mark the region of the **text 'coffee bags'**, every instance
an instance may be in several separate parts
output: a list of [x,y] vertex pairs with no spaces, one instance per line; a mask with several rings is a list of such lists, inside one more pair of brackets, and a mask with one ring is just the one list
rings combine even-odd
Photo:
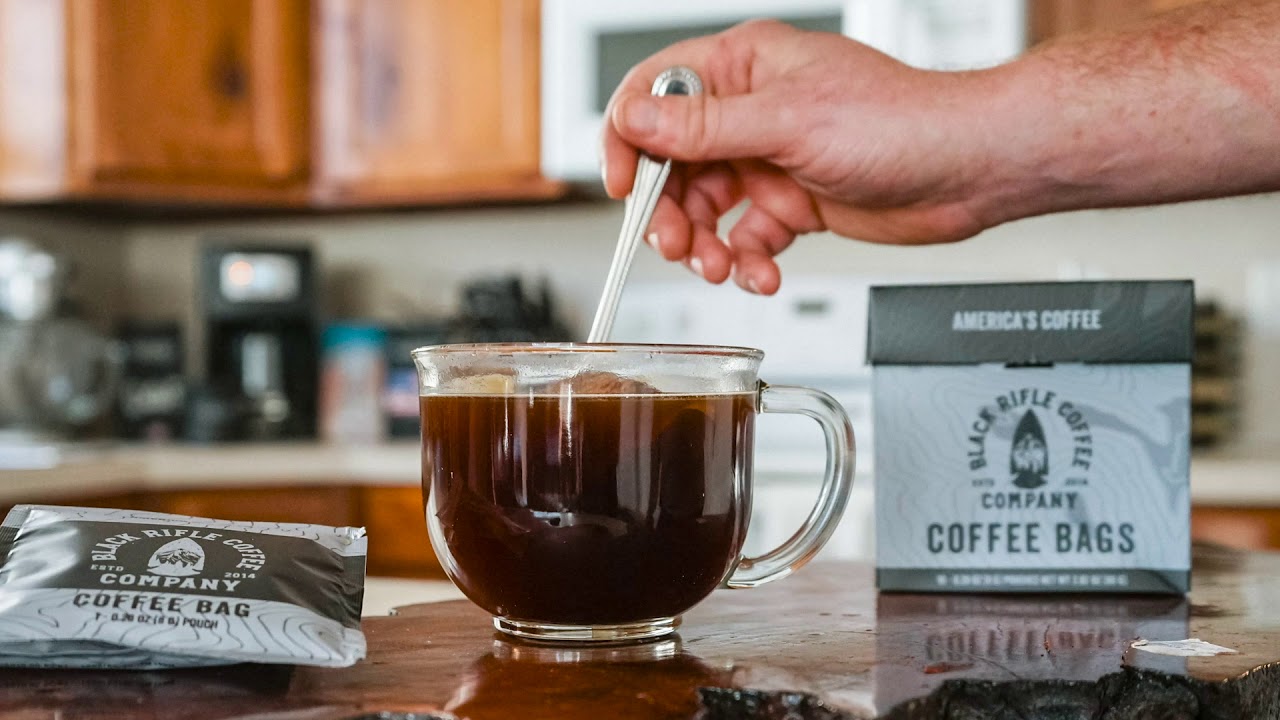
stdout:
[[365,656],[365,639],[359,628],[365,571],[366,541],[363,528],[337,528],[318,525],[227,521],[148,512],[70,507],[19,505],[9,513],[0,528],[0,666],[154,669],[216,665],[248,662],[348,667]]
[[868,354],[873,370],[878,586],[885,590],[979,592],[1186,592],[1190,573],[1190,386],[1194,300],[1191,282],[1145,281],[875,287],[871,289]]

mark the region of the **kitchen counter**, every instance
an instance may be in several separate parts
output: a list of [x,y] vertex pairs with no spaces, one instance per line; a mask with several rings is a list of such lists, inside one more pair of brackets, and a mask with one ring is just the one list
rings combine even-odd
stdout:
[[[575,648],[528,645],[496,637],[484,613],[466,601],[404,607],[396,616],[365,619],[370,655],[351,669],[246,666],[151,673],[10,671],[0,674],[0,713],[7,717],[133,718],[148,717],[361,720],[540,718],[779,718],[837,720],[857,718],[1112,718],[1271,718],[1280,711],[1280,555],[1197,547],[1191,596],[912,595],[875,593],[869,565],[816,562],[790,578],[753,591],[718,591],[689,615],[676,638],[630,646]],[[1196,637],[1234,651],[1210,657],[1183,657],[1142,650],[1134,640],[1180,640]]]
[[[387,485],[417,486],[420,473],[419,444],[401,441],[382,445],[346,446],[311,443],[211,446],[121,446],[73,451],[57,468],[34,470],[0,470],[0,503],[24,502],[35,496],[51,502],[60,497],[82,496],[87,491],[102,493],[278,485],[282,484]],[[1232,451],[1193,454],[1191,480],[1192,502],[1199,506],[1244,507],[1280,507],[1280,451]],[[822,468],[816,464],[805,473],[796,473],[802,462],[779,461],[757,464],[756,473],[794,479],[798,474],[816,479]]]
[[420,472],[419,445],[415,442],[347,446],[300,442],[296,443],[194,446],[174,445],[83,447],[63,451],[61,461],[52,468],[21,470],[0,470],[0,502],[20,502],[36,493],[43,497],[84,495],[86,491],[102,494],[126,492],[301,484],[316,485],[418,485]]
[[464,595],[449,580],[429,580],[377,577],[367,577],[366,582],[361,615],[365,618],[390,615],[396,608],[421,604],[464,599]]

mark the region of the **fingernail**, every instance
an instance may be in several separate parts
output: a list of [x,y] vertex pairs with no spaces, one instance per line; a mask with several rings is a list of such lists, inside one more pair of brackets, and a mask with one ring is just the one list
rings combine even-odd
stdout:
[[700,258],[695,256],[690,259],[688,264],[691,270],[696,274],[701,277],[703,276],[703,264]]
[[756,294],[760,294],[760,290],[759,285],[755,278],[748,276],[746,279],[746,283],[747,289],[751,292]]
[[637,135],[649,135],[654,133],[657,129],[659,110],[657,103],[648,96],[638,95],[627,100],[620,108],[622,116],[623,123],[630,132]]
[[647,243],[655,250],[659,250],[659,238],[657,232],[649,232],[645,237]]

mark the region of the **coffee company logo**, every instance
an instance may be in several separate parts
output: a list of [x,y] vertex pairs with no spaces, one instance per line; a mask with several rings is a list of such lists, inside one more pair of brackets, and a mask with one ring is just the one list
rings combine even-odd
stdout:
[[97,573],[98,584],[105,586],[129,586],[173,589],[234,591],[243,581],[255,579],[267,562],[266,554],[254,544],[235,536],[227,536],[218,532],[180,528],[130,530],[105,537],[90,548],[90,571]]
[[930,554],[1009,555],[1052,553],[1060,555],[1131,553],[1135,548],[1133,523],[1088,522],[1091,511],[1084,494],[1090,484],[1090,473],[1094,460],[1094,435],[1085,409],[1054,391],[1035,387],[1023,387],[1004,392],[978,408],[966,431],[966,459],[972,488],[979,489],[972,512],[934,522],[925,525],[925,547]]
[[1043,430],[1033,410],[1027,409],[1014,432],[1010,457],[1010,471],[1013,475],[1013,484],[1022,489],[1036,489],[1046,484],[1045,476],[1048,472],[1048,449]]
[[[1060,396],[1054,391],[1030,386],[1005,392],[979,408],[968,430],[966,443],[967,463],[974,487],[993,488],[1009,483],[1026,493],[1009,493],[1021,497],[1008,503],[1012,507],[1024,506],[1028,503],[1039,504],[1038,490],[1052,484],[1059,488],[1075,488],[1087,486],[1094,453],[1093,434],[1085,412],[1073,402]],[[1008,480],[993,476],[992,454],[997,453],[1008,457]],[[1052,495],[1045,500],[1053,502]]]
[[167,543],[156,550],[149,559],[147,570],[152,574],[164,576],[187,576],[198,575],[203,571],[205,562],[205,552],[197,542],[188,538],[182,538]]

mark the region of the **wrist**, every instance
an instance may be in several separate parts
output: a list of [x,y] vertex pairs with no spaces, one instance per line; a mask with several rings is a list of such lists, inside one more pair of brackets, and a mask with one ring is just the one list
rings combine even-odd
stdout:
[[1054,137],[1053,123],[1064,114],[1044,85],[1051,81],[1048,70],[1036,57],[1024,56],[1006,64],[972,73],[969,127],[971,157],[967,165],[979,171],[968,179],[972,188],[970,200],[973,213],[986,228],[1015,220],[1061,209],[1058,205],[1079,189],[1079,173],[1074,165],[1078,158],[1071,147],[1082,139],[1077,135],[1074,143],[1063,143]]

